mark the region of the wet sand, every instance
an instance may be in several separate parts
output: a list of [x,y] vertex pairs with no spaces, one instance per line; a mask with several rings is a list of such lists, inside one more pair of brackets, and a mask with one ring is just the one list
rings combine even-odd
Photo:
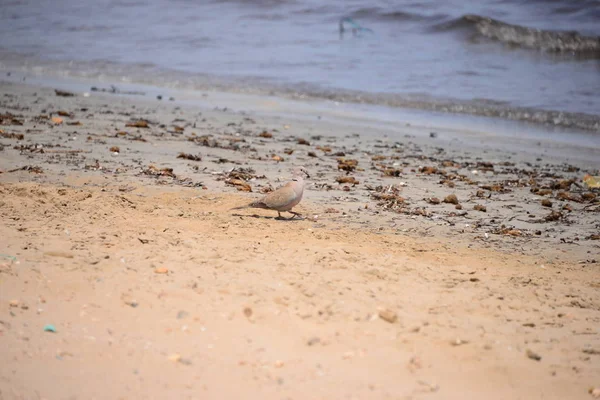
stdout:
[[[0,394],[5,398],[558,398],[590,398],[589,388],[600,387],[599,196],[581,180],[586,174],[598,175],[600,149],[530,139],[392,124],[327,109],[317,116],[269,98],[246,104],[239,98],[227,105],[223,95],[207,93],[203,105],[93,92],[88,96],[58,97],[53,88],[3,82],[0,103],[0,233],[4,239],[0,251],[0,339],[4,342],[0,363]],[[304,165],[311,173],[311,183],[298,209],[305,218],[281,222],[271,210],[231,210],[284,183],[294,165]]]

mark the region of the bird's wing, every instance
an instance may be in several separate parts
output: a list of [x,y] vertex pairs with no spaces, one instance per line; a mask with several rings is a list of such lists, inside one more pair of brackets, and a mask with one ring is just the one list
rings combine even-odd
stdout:
[[266,195],[261,201],[264,205],[271,209],[277,210],[278,209],[284,209],[295,201],[298,195],[296,191],[296,182],[290,182],[284,186]]

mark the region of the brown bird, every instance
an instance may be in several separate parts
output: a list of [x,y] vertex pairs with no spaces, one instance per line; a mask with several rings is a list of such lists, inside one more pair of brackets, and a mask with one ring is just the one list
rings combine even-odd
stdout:
[[292,219],[300,214],[292,211],[292,208],[299,204],[302,199],[305,183],[304,177],[311,178],[304,167],[299,167],[294,170],[292,181],[268,194],[261,199],[244,206],[233,208],[232,210],[251,208],[257,208],[273,210],[278,212],[278,218],[281,218],[281,212],[288,212],[294,215],[289,219]]

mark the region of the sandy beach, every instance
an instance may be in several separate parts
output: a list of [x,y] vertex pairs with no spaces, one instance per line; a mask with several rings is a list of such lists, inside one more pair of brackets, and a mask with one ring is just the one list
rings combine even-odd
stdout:
[[[70,86],[32,84],[0,81],[0,387],[0,399],[132,399],[136,398],[267,399],[590,399],[600,396],[600,191],[589,187],[583,177],[600,175],[600,147],[597,140],[553,141],[531,135],[498,135],[493,118],[486,129],[439,128],[376,118],[369,111],[275,98],[206,92],[197,99],[182,93],[161,97],[117,94]],[[304,165],[312,175],[296,220],[278,220],[276,212],[265,210],[233,210],[286,183],[294,166]]]

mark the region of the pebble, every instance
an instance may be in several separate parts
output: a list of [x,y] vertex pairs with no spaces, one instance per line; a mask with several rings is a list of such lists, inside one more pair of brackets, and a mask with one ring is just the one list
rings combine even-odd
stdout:
[[319,337],[312,337],[307,341],[307,345],[310,346],[316,345],[317,344],[321,342],[321,341]]
[[600,388],[592,387],[591,387],[588,392],[594,398],[600,398]]
[[157,274],[166,274],[170,271],[167,268],[163,267],[159,267],[154,270],[154,272]]
[[465,345],[463,344],[468,344],[469,342],[465,340],[460,340],[462,339],[458,338],[452,341],[451,340],[451,345],[456,346]]
[[529,349],[527,349],[526,352],[526,356],[530,359],[537,361],[541,361],[542,357],[533,351]]
[[391,323],[395,323],[397,320],[397,315],[394,311],[387,309],[383,310],[381,310],[378,315],[382,319],[387,322]]
[[126,303],[125,304],[133,308],[134,308],[138,307],[139,303],[137,301],[133,300],[128,300],[124,302]]
[[458,205],[458,203],[459,203],[456,195],[454,194],[450,194],[444,198],[443,202],[446,203]]
[[245,307],[243,310],[244,315],[248,318],[250,318],[252,316],[253,312],[253,310],[249,307]]
[[10,307],[18,307],[20,303],[19,300],[16,300],[14,299],[10,301],[9,304]]

